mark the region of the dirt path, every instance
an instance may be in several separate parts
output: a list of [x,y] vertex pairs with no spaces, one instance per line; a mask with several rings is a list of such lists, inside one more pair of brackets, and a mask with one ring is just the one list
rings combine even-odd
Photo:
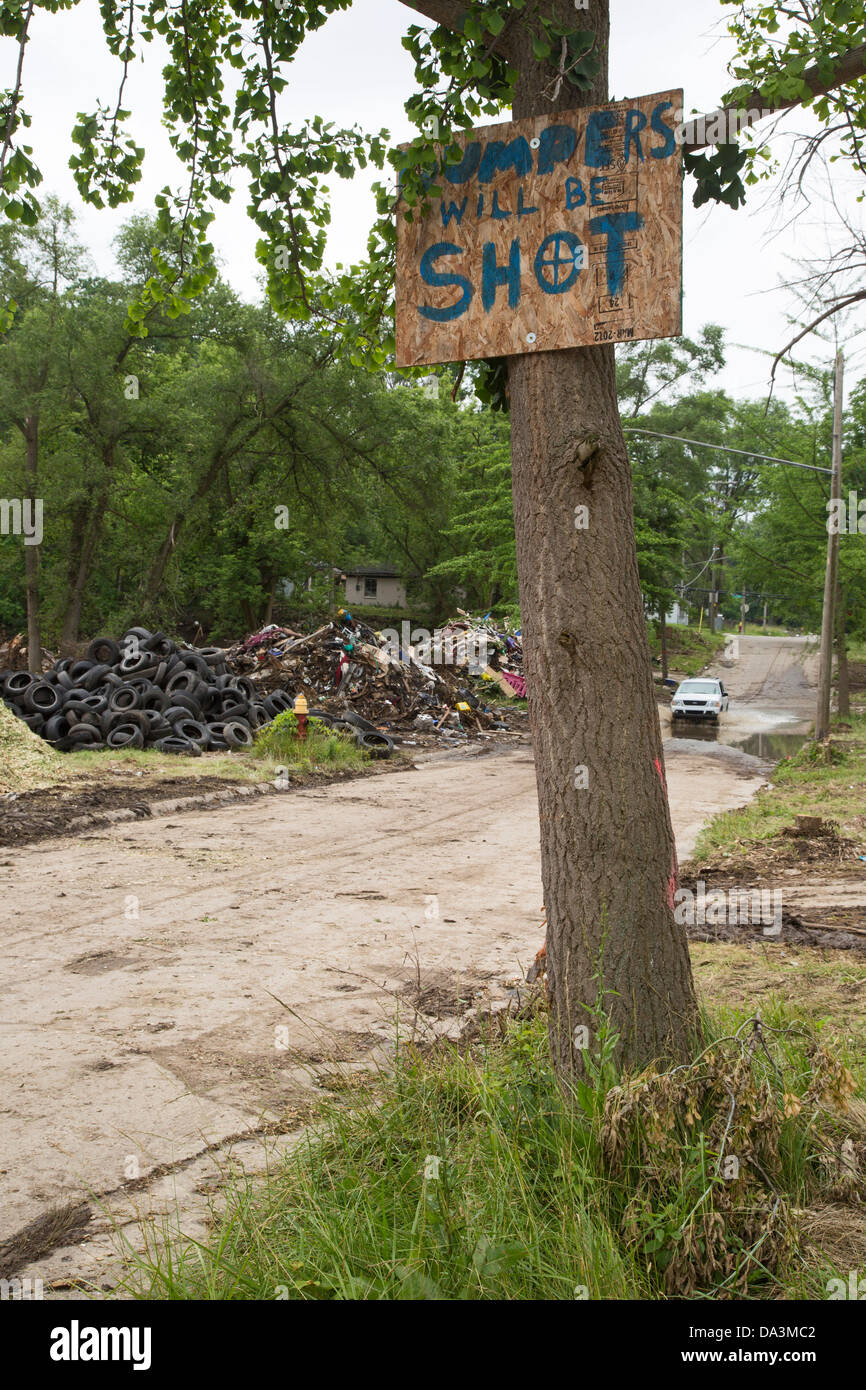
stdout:
[[[164,1210],[178,1200],[192,1220],[201,1219],[207,1192],[233,1144],[248,1168],[265,1164],[263,1144],[242,1136],[266,1132],[284,1145],[329,1084],[335,1063],[364,1065],[389,1045],[399,1007],[403,1029],[451,1026],[469,1005],[504,1001],[542,943],[537,807],[530,747],[499,753],[471,750],[436,756],[392,776],[273,796],[179,817],[164,816],[21,849],[0,859],[0,897],[8,906],[0,982],[2,1005],[3,1096],[0,1147],[0,1242],[59,1204],[95,1194],[122,1223],[141,1210]],[[762,781],[762,764],[728,746],[673,740],[666,747],[669,789],[680,856],[688,854],[700,827],[714,811],[746,802]],[[99,1216],[85,1245],[40,1256],[40,1231],[31,1233],[31,1262],[22,1272],[46,1279],[103,1279],[110,1244]],[[750,653],[743,672],[759,717],[766,692],[805,678],[799,649]]]

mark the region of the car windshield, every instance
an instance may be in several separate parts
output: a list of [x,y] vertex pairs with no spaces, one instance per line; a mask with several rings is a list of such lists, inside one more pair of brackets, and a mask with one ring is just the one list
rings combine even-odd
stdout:
[[718,683],[713,681],[696,681],[682,682],[677,693],[696,694],[711,694],[718,693]]

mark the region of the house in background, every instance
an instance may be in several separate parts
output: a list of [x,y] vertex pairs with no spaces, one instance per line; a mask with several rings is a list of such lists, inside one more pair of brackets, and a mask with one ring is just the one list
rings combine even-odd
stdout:
[[373,568],[347,568],[345,572],[345,589],[347,606],[351,608],[366,604],[389,608],[407,608],[406,591],[398,570],[384,567]]

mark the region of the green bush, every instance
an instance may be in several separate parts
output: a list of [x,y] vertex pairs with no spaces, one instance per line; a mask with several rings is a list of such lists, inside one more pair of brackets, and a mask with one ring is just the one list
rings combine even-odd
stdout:
[[280,763],[320,765],[324,764],[360,766],[369,761],[369,756],[352,737],[333,730],[322,720],[314,717],[307,718],[307,737],[302,741],[298,735],[298,718],[290,709],[281,713],[268,725],[256,732],[253,748],[253,756]]

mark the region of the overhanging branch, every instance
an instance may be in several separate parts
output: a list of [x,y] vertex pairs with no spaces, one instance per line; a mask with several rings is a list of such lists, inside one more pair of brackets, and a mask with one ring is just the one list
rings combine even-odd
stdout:
[[[815,97],[825,95],[845,84],[866,76],[866,43],[849,50],[834,61],[832,75],[829,81],[822,80],[818,64],[803,70],[803,80]],[[792,109],[802,103],[802,97],[779,101],[773,101],[762,96],[760,89],[754,88],[745,100],[736,106],[728,106],[685,123],[687,132],[690,126],[697,125],[704,131],[707,123],[722,115],[759,109],[762,115]],[[683,148],[690,150],[703,148],[715,142],[696,137],[692,139],[686,138]],[[751,120],[740,125],[752,125]]]

